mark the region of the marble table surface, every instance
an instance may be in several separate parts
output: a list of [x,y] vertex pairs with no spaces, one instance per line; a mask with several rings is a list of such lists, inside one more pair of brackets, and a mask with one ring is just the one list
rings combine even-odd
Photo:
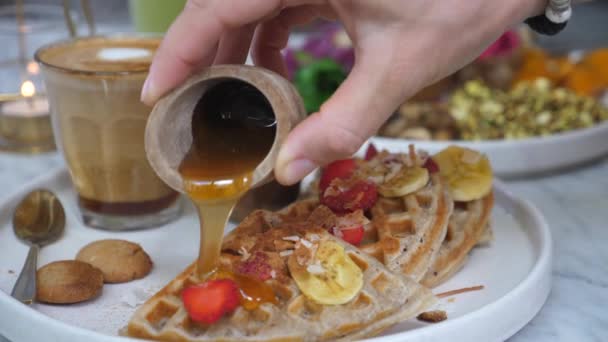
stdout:
[[[529,179],[506,181],[512,192],[535,203],[547,218],[553,233],[554,243],[553,288],[547,303],[534,320],[508,341],[510,342],[567,341],[608,341],[608,245],[608,181],[608,157],[583,167],[572,169],[556,174],[546,175]],[[29,156],[0,153],[0,197],[18,190],[22,185],[49,170],[62,165],[63,161],[57,153]]]

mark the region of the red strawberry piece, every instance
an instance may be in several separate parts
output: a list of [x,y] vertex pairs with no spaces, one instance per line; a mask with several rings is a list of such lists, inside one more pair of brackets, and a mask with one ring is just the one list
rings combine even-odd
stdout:
[[270,279],[271,277],[272,268],[268,262],[268,257],[264,252],[258,251],[252,255],[245,261],[240,263],[237,269],[237,273],[255,278],[264,281]]
[[378,153],[377,149],[376,148],[373,144],[370,143],[367,148],[365,155],[365,160],[368,161],[374,158]]
[[231,313],[239,306],[240,300],[239,288],[233,280],[227,279],[220,279],[207,281],[201,284],[185,288],[182,292],[181,296],[185,307],[192,321],[205,324],[212,324],[219,320],[224,314]]
[[437,163],[430,157],[428,157],[423,166],[423,167],[427,169],[430,174],[436,173],[439,172],[439,167]]
[[372,207],[375,203],[377,199],[377,190],[376,185],[370,182],[362,181],[356,181],[343,187],[342,184],[334,182],[330,188],[321,195],[320,202],[330,208],[334,213],[339,214],[353,212],[360,209],[364,211]]
[[354,159],[344,159],[335,161],[326,166],[323,171],[321,176],[319,186],[321,193],[323,193],[329,186],[333,180],[337,178],[341,179],[345,179],[349,178],[353,174],[356,167],[356,163]]
[[336,228],[332,229],[332,233],[337,236],[342,238],[345,241],[353,245],[358,246],[363,239],[364,235],[364,230],[363,226],[355,226],[357,227],[341,228],[343,229]]

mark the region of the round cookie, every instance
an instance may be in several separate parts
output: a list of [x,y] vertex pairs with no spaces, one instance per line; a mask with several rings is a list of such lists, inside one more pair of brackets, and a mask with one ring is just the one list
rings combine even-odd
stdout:
[[102,271],[105,283],[120,283],[142,278],[150,272],[153,264],[150,258],[140,245],[124,240],[108,239],[93,242],[82,248],[77,254],[76,259],[90,264]]
[[49,263],[37,270],[37,292],[36,299],[41,302],[57,304],[70,304],[85,301],[95,297],[100,294],[103,286],[103,275],[100,270],[84,262],[72,260],[66,260]]

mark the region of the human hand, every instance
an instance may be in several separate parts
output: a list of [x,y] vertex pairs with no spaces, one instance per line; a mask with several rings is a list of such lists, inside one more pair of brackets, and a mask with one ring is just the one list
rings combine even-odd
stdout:
[[189,0],[183,11],[170,28],[156,55],[142,93],[142,101],[151,105],[161,96],[182,82],[195,71],[213,64],[243,64],[251,47],[254,63],[286,76],[287,72],[281,53],[288,40],[290,29],[319,17],[341,21],[353,43],[355,54],[355,64],[348,77],[330,99],[292,131],[280,151],[275,168],[275,176],[281,184],[294,184],[317,167],[337,159],[350,156],[372,135],[377,131],[398,105],[424,87],[456,71],[479,55],[486,47],[514,24],[522,22],[526,18],[542,12],[547,0],[508,0],[498,1],[476,0],[193,0]]

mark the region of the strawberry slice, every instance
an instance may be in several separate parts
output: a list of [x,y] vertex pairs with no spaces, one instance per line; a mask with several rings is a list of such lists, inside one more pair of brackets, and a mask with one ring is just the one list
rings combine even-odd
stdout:
[[430,175],[431,174],[439,172],[439,167],[437,163],[430,157],[428,157],[423,166],[424,169],[425,167],[428,171]]
[[[320,202],[330,208],[334,213],[339,214],[353,212],[360,209],[364,211],[372,207],[375,203],[377,199],[377,188],[374,183],[358,180],[360,181],[348,182],[333,182],[331,186],[324,192],[321,195]],[[353,183],[351,184],[343,184],[345,183]]]
[[378,153],[378,151],[374,145],[370,143],[367,148],[364,159],[367,161],[368,161],[374,158]]
[[345,241],[353,245],[358,246],[362,242],[364,235],[364,230],[363,226],[355,226],[357,227],[342,228],[342,229],[335,227],[331,230],[331,233],[336,236],[341,238]]
[[356,163],[354,159],[344,159],[335,161],[329,164],[325,167],[321,176],[319,186],[321,193],[323,193],[329,186],[334,179],[346,179],[350,177],[354,172],[356,168]]
[[189,287],[184,289],[181,295],[185,308],[189,315],[192,321],[205,324],[212,324],[219,320],[225,314],[230,313],[238,307],[240,302],[239,288],[235,282],[229,279],[221,279],[207,281],[201,284]]

